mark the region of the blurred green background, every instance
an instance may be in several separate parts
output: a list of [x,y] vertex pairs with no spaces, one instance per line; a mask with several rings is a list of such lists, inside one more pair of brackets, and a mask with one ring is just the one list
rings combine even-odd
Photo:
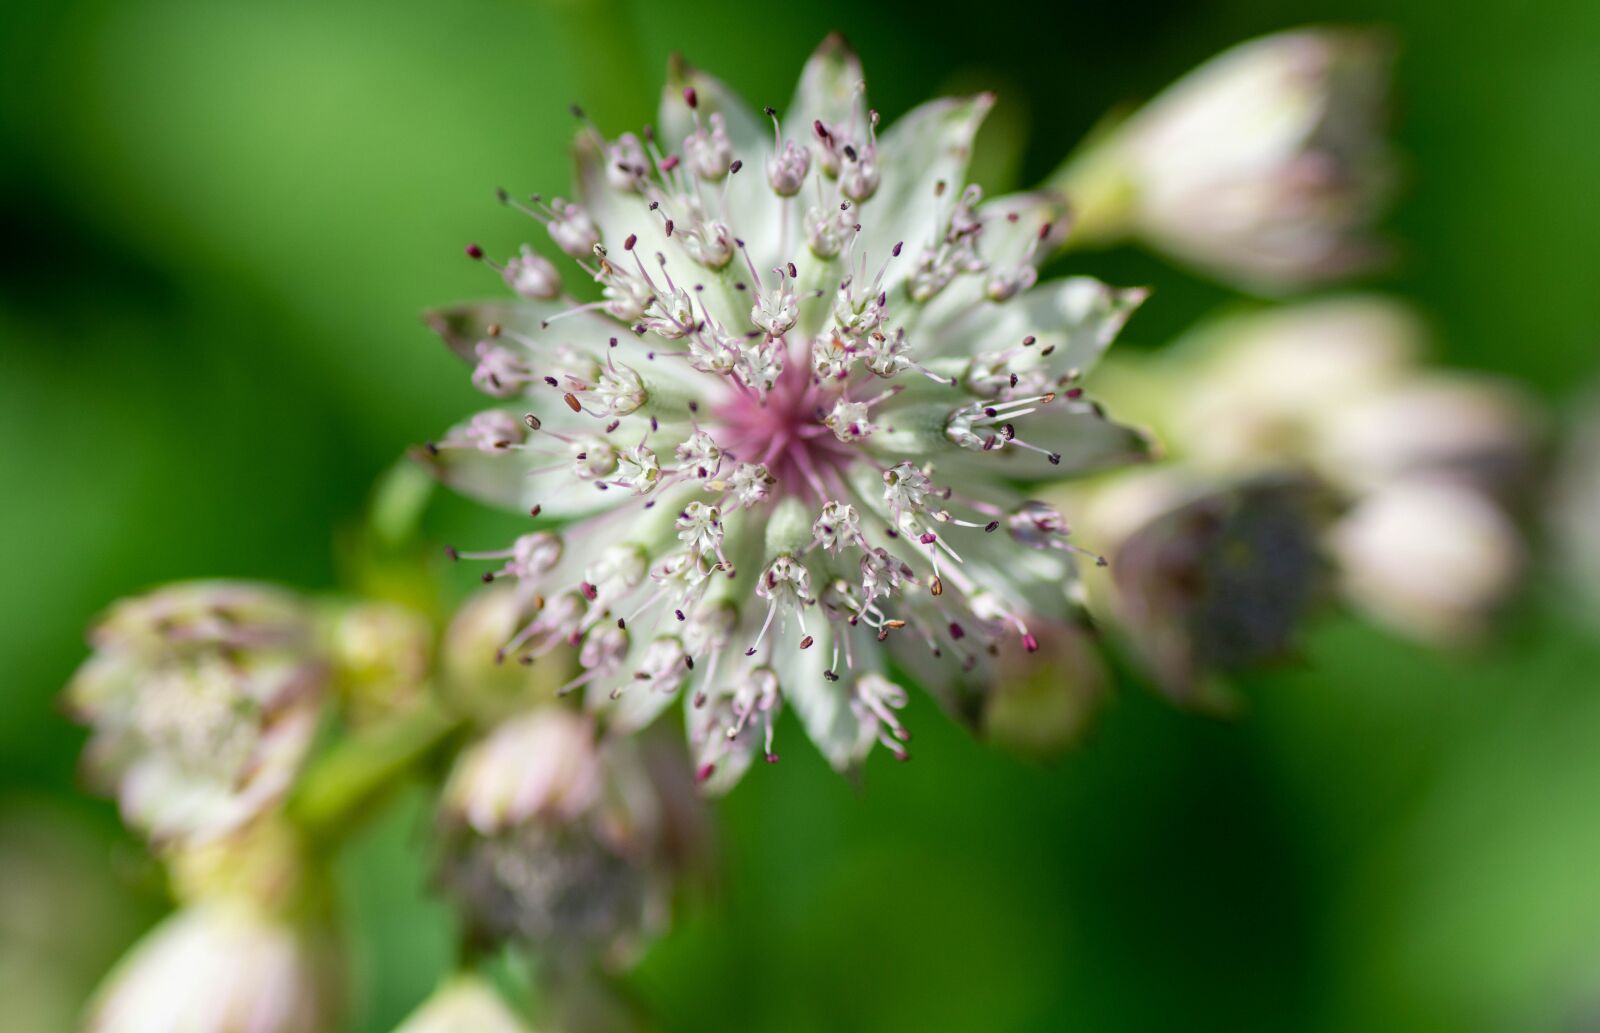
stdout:
[[[1559,0],[1516,7],[1484,0],[1163,0],[1142,4],[975,5],[948,1],[785,4],[497,0],[320,2],[13,0],[0,7],[0,540],[0,996],[7,1030],[67,1030],[92,980],[162,909],[160,878],[104,801],[83,796],[74,767],[82,735],[53,708],[53,696],[83,654],[82,628],[106,601],[163,580],[213,574],[268,578],[318,590],[337,583],[331,531],[357,519],[370,483],[406,445],[434,434],[475,403],[465,377],[416,319],[424,305],[498,290],[459,250],[471,238],[498,254],[543,234],[494,205],[494,187],[555,192],[565,186],[571,100],[612,133],[650,119],[667,54],[680,49],[759,103],[784,104],[805,54],[830,29],[843,29],[863,54],[875,105],[891,119],[934,91],[993,85],[1002,93],[989,184],[1036,180],[1110,107],[1141,99],[1228,43],[1317,19],[1388,24],[1402,45],[1396,130],[1409,159],[1406,195],[1392,222],[1405,259],[1380,285],[1425,306],[1435,319],[1442,362],[1517,375],[1556,404],[1593,373],[1600,308],[1600,4]],[[1296,668],[1244,684],[1244,713],[1230,723],[1175,711],[1129,679],[1079,749],[1051,765],[1028,765],[977,746],[915,698],[916,760],[904,768],[876,758],[861,792],[834,777],[789,728],[784,765],[756,771],[720,809],[726,858],[720,889],[656,947],[628,983],[668,1030],[1578,1030],[1600,1020],[1600,646],[1561,594],[1537,584],[1492,650],[1442,660],[1339,617],[1323,622]],[[452,942],[446,912],[428,899],[420,790],[361,837],[341,865],[354,961],[352,1030],[384,1031],[429,990]],[[1070,267],[1159,289],[1125,337],[1158,345],[1227,296],[1133,251],[1072,257]],[[430,518],[439,539],[496,541],[505,528],[446,500]]]

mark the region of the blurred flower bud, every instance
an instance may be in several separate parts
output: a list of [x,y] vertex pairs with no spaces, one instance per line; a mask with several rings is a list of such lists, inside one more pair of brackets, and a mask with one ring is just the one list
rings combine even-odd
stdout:
[[433,628],[425,617],[407,608],[390,603],[367,603],[349,607],[333,618],[330,647],[337,681],[356,724],[414,707],[423,697],[430,672],[433,646]]
[[311,623],[304,604],[290,593],[266,586],[221,581],[177,584],[115,605],[89,636],[95,652],[77,672],[65,695],[73,714],[93,728],[86,759],[91,772],[117,793],[125,819],[158,840],[196,843],[227,834],[281,800],[299,770],[317,726],[327,667],[314,651]]
[[1527,482],[1535,449],[1535,419],[1532,404],[1509,384],[1481,377],[1437,374],[1417,376],[1330,411],[1319,444],[1319,469],[1329,481],[1355,492],[1421,476],[1451,480],[1509,497]]
[[1402,633],[1440,644],[1454,643],[1481,633],[1490,614],[1514,589],[1525,558],[1522,542],[1514,525],[1491,499],[1470,487],[1445,480],[1412,479],[1388,486],[1362,499],[1335,527],[1330,538],[1346,594],[1369,614]]
[[446,631],[441,648],[441,690],[453,708],[487,723],[524,709],[538,698],[550,698],[567,677],[557,654],[545,663],[527,665],[504,655],[502,650],[528,618],[524,600],[513,583],[500,583],[477,591],[459,608]]
[[996,658],[994,678],[983,700],[982,731],[986,740],[1017,753],[1045,757],[1074,743],[1086,732],[1109,687],[1109,675],[1095,640],[1085,625],[1035,618],[1027,623],[1039,646],[1036,651],[1003,650]]
[[1212,675],[1240,672],[1288,655],[1301,626],[1321,594],[1324,566],[1318,547],[1320,516],[1316,494],[1302,483],[1269,479],[1213,492],[1154,518],[1123,541],[1111,561],[1114,613],[1162,688],[1176,700],[1202,702]]
[[470,975],[461,975],[453,978],[437,990],[396,1029],[394,1033],[528,1033],[528,1027],[491,986],[483,979]]
[[1375,34],[1347,29],[1310,28],[1280,33],[1242,44],[1212,59],[1167,89],[1063,170],[1061,184],[1081,212],[1080,233],[1108,239],[1129,234],[1223,279],[1266,290],[1327,281],[1369,267],[1382,253],[1369,234],[1391,194],[1392,160],[1381,130],[1388,84],[1389,46]]
[[592,956],[615,952],[656,931],[665,920],[675,866],[681,858],[682,816],[695,806],[686,759],[680,756],[675,771],[647,769],[634,740],[620,739],[600,746],[590,718],[552,705],[507,720],[461,754],[446,786],[441,809],[445,840],[440,868],[440,882],[465,913],[469,927],[488,941],[517,940],[549,955]]
[[330,954],[310,930],[275,920],[240,902],[220,900],[181,909],[147,934],[113,970],[91,1004],[85,1028],[89,1033],[151,1033],[170,1030],[186,1033],[319,1033],[333,1027],[333,991],[329,974]]
[[1407,377],[1421,350],[1422,330],[1415,316],[1404,305],[1377,297],[1356,297],[1303,304],[1223,319],[1203,329],[1174,349],[1170,374],[1180,383],[1170,400],[1171,439],[1190,461],[1210,472],[1236,476],[1285,467],[1303,467],[1322,455],[1324,426],[1355,405]]

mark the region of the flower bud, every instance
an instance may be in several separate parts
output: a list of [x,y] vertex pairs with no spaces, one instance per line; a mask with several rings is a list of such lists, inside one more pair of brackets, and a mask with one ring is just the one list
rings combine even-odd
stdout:
[[460,756],[445,791],[440,818],[445,835],[439,878],[476,933],[491,941],[514,940],[541,952],[581,956],[619,951],[657,930],[669,902],[677,845],[695,821],[685,822],[692,790],[671,788],[687,781],[687,762],[680,756],[671,770],[647,771],[632,739],[598,745],[590,718],[552,706],[505,721]]
[[557,296],[561,289],[560,275],[552,262],[535,252],[527,245],[523,245],[519,254],[506,261],[502,274],[507,286],[525,300],[547,300]]
[[1255,287],[1278,288],[1342,277],[1372,264],[1380,253],[1367,234],[1387,203],[1392,178],[1391,161],[1380,128],[1387,76],[1388,52],[1381,39],[1353,30],[1305,29],[1268,36],[1233,48],[1181,79],[1123,124],[1097,150],[1066,170],[1062,183],[1081,211],[1080,233],[1110,237],[1126,232],[1217,276]]
[[147,934],[114,969],[93,1000],[85,1027],[91,1033],[150,1033],[159,1029],[189,1033],[318,1033],[333,1026],[332,988],[328,985],[329,957],[311,931],[266,916],[241,903],[225,900],[183,908]]
[[1366,490],[1421,476],[1450,479],[1467,485],[1508,494],[1524,480],[1534,452],[1534,420],[1530,403],[1508,384],[1466,375],[1420,375],[1335,410],[1329,415],[1320,446],[1319,466],[1329,479],[1352,490]]
[[1113,607],[1120,623],[1165,692],[1182,702],[1205,703],[1213,675],[1240,672],[1287,655],[1303,622],[1320,595],[1323,567],[1318,544],[1319,516],[1312,493],[1303,484],[1282,480],[1266,480],[1219,490],[1156,517],[1124,540],[1110,564],[1114,585]]
[[117,604],[89,635],[96,650],[67,687],[67,702],[75,715],[93,729],[86,757],[91,772],[117,794],[126,821],[160,840],[202,842],[231,832],[282,800],[312,742],[326,679],[326,665],[313,648],[311,623],[304,604],[292,594],[266,586],[222,581],[175,584]]
[[1335,527],[1330,538],[1345,593],[1370,615],[1403,634],[1444,645],[1480,635],[1495,607],[1504,601],[1514,587],[1524,563],[1524,546],[1512,522],[1488,497],[1470,487],[1444,480],[1419,479],[1395,483],[1363,499]]
[[1213,473],[1235,477],[1287,465],[1305,466],[1323,459],[1325,429],[1344,413],[1408,377],[1421,350],[1422,329],[1407,307],[1381,298],[1348,298],[1297,305],[1221,320],[1175,348],[1177,387],[1169,404],[1172,438],[1197,465]]
[[1047,756],[1075,743],[1088,728],[1110,686],[1110,675],[1089,632],[1079,624],[1035,618],[1026,622],[1039,647],[1036,651],[1004,650],[995,660],[995,670],[988,692],[983,695],[981,719],[985,739],[1023,755]]
[[395,1033],[529,1033],[529,1028],[492,987],[486,980],[472,975],[460,975],[453,978],[438,989],[396,1028]]

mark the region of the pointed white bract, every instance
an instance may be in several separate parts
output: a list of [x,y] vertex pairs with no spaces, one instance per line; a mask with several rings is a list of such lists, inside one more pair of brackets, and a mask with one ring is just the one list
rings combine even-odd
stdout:
[[[520,299],[439,309],[429,321],[473,368],[473,383],[504,404],[443,435],[422,457],[444,482],[485,501],[571,522],[555,531],[560,557],[535,569],[509,553],[457,553],[491,561],[485,579],[515,578],[523,614],[500,652],[507,663],[574,646],[583,671],[572,683],[613,728],[639,728],[681,696],[701,776],[712,789],[731,784],[756,755],[776,761],[773,721],[791,707],[824,754],[840,769],[859,764],[876,741],[903,757],[902,691],[885,677],[890,652],[935,658],[948,675],[981,675],[996,654],[1033,648],[1029,619],[1060,618],[1070,608],[1073,565],[1065,527],[1016,533],[1022,484],[1143,459],[1145,438],[1108,420],[1083,396],[1082,379],[1145,295],[1083,278],[1039,283],[1037,269],[1064,227],[1062,199],[1044,192],[988,200],[963,178],[974,137],[993,97],[934,100],[886,126],[869,104],[857,59],[834,37],[810,59],[790,106],[757,113],[714,78],[679,63],[672,68],[654,131],[610,137],[586,123],[578,136],[575,200],[518,202],[597,285],[598,301]],[[600,583],[590,570],[605,550],[620,547],[639,557],[637,574]]]

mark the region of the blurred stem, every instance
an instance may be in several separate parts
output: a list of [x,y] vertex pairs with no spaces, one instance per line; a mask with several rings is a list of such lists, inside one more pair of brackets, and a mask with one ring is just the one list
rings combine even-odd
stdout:
[[403,458],[390,467],[379,479],[373,490],[368,517],[368,527],[376,543],[387,549],[398,550],[411,543],[417,535],[423,515],[436,487],[436,480],[416,462]]
[[374,812],[384,796],[460,726],[460,720],[429,697],[413,709],[350,735],[317,761],[303,777],[289,805],[289,813],[315,847],[333,844],[362,817]]
[[1046,184],[1059,190],[1067,197],[1074,219],[1072,229],[1063,243],[1062,250],[1084,247],[1100,247],[1118,243],[1133,231],[1135,187],[1127,172],[1127,163],[1120,144],[1123,135],[1116,131],[1126,120],[1121,114],[1113,114],[1093,129],[1076,150],[1048,180]]

